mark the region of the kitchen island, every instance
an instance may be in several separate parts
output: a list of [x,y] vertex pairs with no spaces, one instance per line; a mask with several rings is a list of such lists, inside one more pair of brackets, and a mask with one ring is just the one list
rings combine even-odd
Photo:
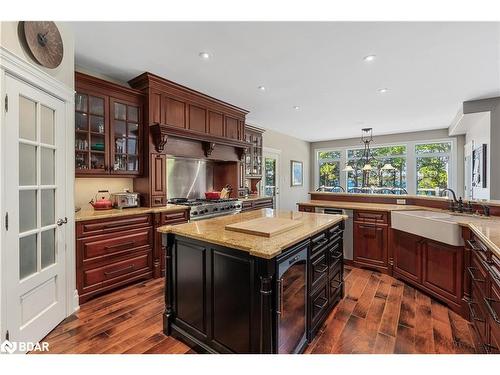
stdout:
[[[197,351],[214,353],[300,353],[314,337],[329,313],[343,296],[343,270],[342,237],[344,216],[262,209],[254,211],[177,225],[160,227],[166,252],[166,274],[164,332],[186,342]],[[246,223],[262,219],[271,227],[275,219],[281,223],[291,222],[293,228],[268,237],[228,230],[227,225]]]

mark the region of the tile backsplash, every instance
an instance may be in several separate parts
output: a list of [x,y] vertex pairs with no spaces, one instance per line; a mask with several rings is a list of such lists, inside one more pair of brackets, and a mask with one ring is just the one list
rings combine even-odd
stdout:
[[108,190],[111,192],[121,192],[127,189],[133,191],[133,178],[75,178],[75,206],[84,208],[90,206],[88,202],[94,197],[98,190]]

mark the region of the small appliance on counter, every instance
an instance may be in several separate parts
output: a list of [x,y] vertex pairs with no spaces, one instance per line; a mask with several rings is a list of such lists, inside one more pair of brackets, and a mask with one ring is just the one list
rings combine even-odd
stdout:
[[95,210],[109,210],[113,208],[113,205],[111,201],[109,191],[107,190],[98,190],[98,191],[92,200],[89,202]]
[[111,193],[110,197],[113,207],[117,209],[130,208],[139,207],[139,203],[140,201],[138,193],[126,191],[122,192]]

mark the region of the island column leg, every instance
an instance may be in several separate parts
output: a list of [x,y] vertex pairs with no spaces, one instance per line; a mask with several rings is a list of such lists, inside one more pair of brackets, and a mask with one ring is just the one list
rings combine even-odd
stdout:
[[163,316],[163,330],[165,335],[170,336],[171,334],[171,326],[173,317],[172,300],[173,295],[172,294],[173,277],[172,268],[172,257],[174,242],[174,235],[170,233],[162,236],[162,246],[166,247],[165,252],[165,310]]
[[261,321],[260,322],[260,346],[259,351],[261,354],[268,353],[273,353],[273,305],[272,276],[260,276]]

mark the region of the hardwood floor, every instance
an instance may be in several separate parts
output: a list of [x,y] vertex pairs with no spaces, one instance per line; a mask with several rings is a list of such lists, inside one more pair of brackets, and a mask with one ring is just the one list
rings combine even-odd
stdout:
[[[332,312],[316,337],[307,349],[305,353],[476,353],[476,338],[472,326],[465,320],[444,306],[411,287],[389,276],[361,269],[346,267],[345,276],[345,297]],[[155,279],[135,285],[93,300],[81,306],[80,311],[65,320],[43,340],[49,342],[51,354],[60,353],[145,353],[152,354],[169,353],[173,354],[194,353],[186,345],[162,333],[163,292],[163,279]]]

